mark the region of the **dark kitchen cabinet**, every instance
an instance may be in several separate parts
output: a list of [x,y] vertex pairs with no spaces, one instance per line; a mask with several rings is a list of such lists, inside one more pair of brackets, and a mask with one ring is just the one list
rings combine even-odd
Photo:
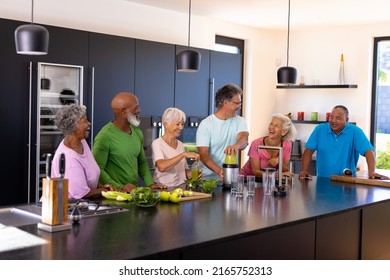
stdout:
[[[302,171],[302,160],[300,156],[292,156],[290,160],[291,168],[291,172],[298,174]],[[316,174],[316,162],[315,160],[311,160],[311,161],[309,164],[309,170],[308,168],[309,173],[313,175],[314,177]]]
[[136,40],[135,65],[135,93],[139,100],[142,116],[161,116],[166,108],[174,106],[174,85],[175,57],[175,46],[170,44],[141,40]]
[[[65,64],[78,65],[86,67],[88,64],[88,32],[84,31],[77,30],[51,26],[45,26],[49,32],[49,51],[47,55],[34,57],[34,61],[47,62],[59,64]],[[86,78],[87,74],[84,73]]]
[[[201,53],[201,67],[199,71],[195,72],[183,72],[175,71],[176,78],[175,79],[175,106],[185,112],[187,116],[205,116],[209,115],[209,105],[210,99],[209,95],[210,89],[209,79],[210,59],[210,51],[202,49],[195,49]],[[176,53],[188,47],[176,46]]]
[[113,119],[113,113],[111,107],[111,100],[116,93],[123,91],[134,92],[135,44],[135,39],[96,33],[89,33],[89,66],[91,86],[90,87],[90,99],[88,105],[88,109],[92,124],[93,124],[91,138],[95,137],[103,126]]
[[[237,85],[242,88],[243,60],[242,54],[235,54],[216,51],[210,51],[210,82],[211,86],[210,103],[210,113],[213,113],[215,110],[215,99],[214,101],[216,91],[225,85],[229,83],[233,83]],[[243,99],[245,98],[245,93],[244,91]]]
[[315,248],[316,259],[321,260],[356,260],[360,258],[360,242],[361,214],[361,210],[353,210],[355,211],[350,211],[317,219],[316,226],[316,241]]

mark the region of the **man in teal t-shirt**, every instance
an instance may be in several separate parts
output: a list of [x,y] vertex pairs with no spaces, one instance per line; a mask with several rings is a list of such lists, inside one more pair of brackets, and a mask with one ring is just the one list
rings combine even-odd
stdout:
[[114,120],[103,127],[95,138],[92,152],[101,171],[99,180],[103,184],[108,183],[118,189],[128,192],[134,189],[138,184],[138,174],[147,186],[154,187],[159,187],[154,184],[144,152],[143,147],[143,133],[138,127],[140,122],[139,117],[140,110],[137,97],[133,94],[125,92],[119,92],[112,100],[111,105],[114,115]]
[[249,134],[245,119],[235,114],[241,107],[242,103],[241,99],[242,89],[233,84],[227,84],[216,92],[215,103],[217,108],[217,112],[209,116],[201,122],[197,130],[196,137],[196,143],[201,160],[205,166],[202,171],[204,179],[219,179],[223,182],[223,176],[222,167],[226,155],[237,155],[238,151],[245,149],[248,144],[248,138]]

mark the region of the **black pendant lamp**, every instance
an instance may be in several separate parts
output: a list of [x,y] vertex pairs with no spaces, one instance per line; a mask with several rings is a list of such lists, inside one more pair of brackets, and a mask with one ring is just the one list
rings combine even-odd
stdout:
[[34,0],[32,0],[31,19],[31,24],[22,25],[18,27],[15,31],[15,35],[16,53],[24,55],[45,55],[48,53],[49,39],[49,34],[48,30],[44,27],[33,23]]
[[190,49],[190,37],[191,15],[191,0],[189,0],[189,15],[188,36],[188,45],[187,49],[182,50],[177,53],[176,57],[177,67],[177,71],[184,72],[195,72],[200,70],[201,56],[201,55],[198,51]]
[[295,84],[297,79],[297,70],[293,67],[288,66],[289,60],[289,44],[290,24],[290,0],[288,2],[288,23],[287,44],[287,66],[280,67],[277,72],[277,76],[278,84]]

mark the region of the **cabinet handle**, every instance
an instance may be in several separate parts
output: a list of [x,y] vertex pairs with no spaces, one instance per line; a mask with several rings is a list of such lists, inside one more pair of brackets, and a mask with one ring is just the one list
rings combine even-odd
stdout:
[[91,143],[91,150],[93,146],[93,139],[94,131],[93,127],[94,121],[94,81],[95,69],[93,66],[91,69],[91,127],[90,131],[91,131],[90,135]]
[[214,113],[215,103],[215,98],[214,94],[215,86],[215,78],[212,78],[211,81],[211,103],[210,101],[211,106],[210,111],[212,115]]

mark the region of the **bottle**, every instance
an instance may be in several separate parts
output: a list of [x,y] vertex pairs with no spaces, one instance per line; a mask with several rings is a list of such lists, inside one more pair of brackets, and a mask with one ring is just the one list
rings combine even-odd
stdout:
[[345,84],[345,80],[344,63],[344,57],[342,53],[341,56],[339,72],[338,84],[341,85]]
[[192,164],[191,169],[191,177],[193,181],[198,180],[199,174],[199,169],[200,171],[202,167],[200,162],[196,161]]

